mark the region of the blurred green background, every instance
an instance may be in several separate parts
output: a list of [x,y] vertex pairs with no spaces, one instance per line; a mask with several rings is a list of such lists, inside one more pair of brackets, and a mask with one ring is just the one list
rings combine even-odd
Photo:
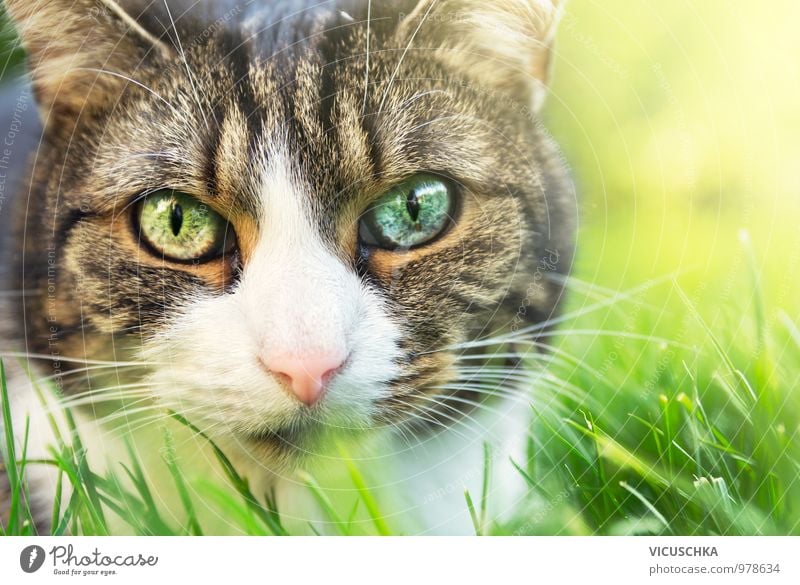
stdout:
[[757,3],[742,1],[573,0],[568,3],[558,38],[553,92],[546,110],[546,123],[561,144],[574,173],[583,202],[583,212],[578,274],[584,279],[617,289],[677,270],[688,271],[680,281],[691,289],[704,280],[709,285],[703,297],[718,307],[724,284],[735,278],[744,265],[738,240],[741,229],[752,235],[767,297],[797,317],[800,301],[795,293],[800,259],[800,231],[796,226],[800,204],[798,173],[800,157],[800,65],[800,37],[795,30],[800,18],[800,3],[790,0]]
[[[572,169],[583,205],[575,276],[596,291],[614,293],[648,286],[648,293],[576,323],[599,333],[575,335],[567,323],[559,345],[580,367],[553,369],[587,394],[579,401],[552,400],[553,415],[534,423],[539,470],[536,485],[580,485],[571,501],[533,533],[639,533],[634,524],[658,516],[653,531],[680,534],[796,534],[800,526],[800,298],[799,164],[800,34],[800,3],[788,0],[761,3],[715,0],[576,0],[568,2],[557,45],[553,91],[545,111],[546,124],[559,142]],[[571,307],[578,311],[599,297],[579,293],[571,298]],[[653,505],[646,510],[631,504],[632,496]],[[709,501],[702,492],[712,483],[717,491]],[[580,528],[558,527],[577,520],[586,523]],[[552,479],[566,466],[570,478]],[[593,445],[580,447],[587,433]],[[672,487],[664,489],[661,474]]]

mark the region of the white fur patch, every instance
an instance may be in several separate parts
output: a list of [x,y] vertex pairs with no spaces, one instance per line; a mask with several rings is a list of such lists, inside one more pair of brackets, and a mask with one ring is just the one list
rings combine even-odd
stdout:
[[[259,241],[245,268],[238,287],[230,294],[197,299],[171,327],[150,344],[146,353],[167,364],[154,374],[154,389],[165,403],[205,427],[218,427],[219,433],[256,433],[285,428],[314,419],[315,423],[363,429],[370,423],[376,401],[388,394],[386,382],[396,375],[398,328],[386,314],[381,299],[323,243],[314,227],[302,178],[294,171],[290,158],[274,149],[264,156],[261,197],[263,219]],[[348,356],[343,368],[332,380],[321,403],[312,411],[292,398],[259,363],[259,357],[272,354],[311,355],[329,351]]]

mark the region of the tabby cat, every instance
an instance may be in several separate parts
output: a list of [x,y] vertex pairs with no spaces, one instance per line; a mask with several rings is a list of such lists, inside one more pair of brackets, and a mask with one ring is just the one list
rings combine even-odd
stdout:
[[[18,433],[30,415],[30,455],[45,457],[52,436],[31,379],[49,383],[76,414],[93,465],[118,465],[123,434],[136,437],[139,452],[157,451],[167,411],[178,413],[216,442],[254,484],[278,486],[278,506],[288,506],[302,489],[293,478],[297,469],[315,470],[341,440],[357,445],[376,435],[399,438],[389,454],[400,479],[427,477],[429,491],[459,477],[457,467],[482,448],[480,436],[464,446],[463,433],[454,433],[432,459],[422,459],[418,447],[440,428],[491,410],[501,418],[483,428],[507,429],[509,412],[529,413],[523,401],[489,399],[527,390],[515,350],[531,346],[558,309],[572,256],[576,207],[574,194],[555,145],[538,120],[547,82],[555,26],[562,7],[558,0],[326,0],[131,0],[4,0],[27,54],[31,85],[43,129],[26,156],[26,175],[2,207],[2,346]],[[48,514],[54,480],[51,469],[34,465],[28,470],[30,484]],[[183,470],[214,465],[192,455],[206,443],[196,437],[179,443]],[[437,531],[465,531],[465,514],[446,511]]]

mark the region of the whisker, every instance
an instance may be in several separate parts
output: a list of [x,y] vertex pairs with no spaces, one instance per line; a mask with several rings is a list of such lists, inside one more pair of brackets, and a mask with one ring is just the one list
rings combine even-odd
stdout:
[[101,365],[105,364],[111,366],[132,366],[137,365],[141,366],[156,365],[168,365],[164,363],[154,362],[119,362],[115,361],[73,357],[60,355],[42,354],[23,352],[0,352],[0,357],[8,358],[27,359],[36,359],[54,361],[58,361],[96,365]]
[[622,291],[604,301],[599,302],[545,321],[517,330],[516,333],[521,334],[530,333],[542,330],[575,318],[581,317],[585,315],[613,305],[621,301],[627,301],[659,284],[673,280],[676,274],[671,274],[647,281],[641,285],[632,288],[627,291]]
[[[159,404],[147,404],[149,405],[132,408],[125,408],[111,413],[105,416],[97,418],[93,421],[99,425],[105,426],[114,421],[129,418],[138,422],[140,419],[136,415],[147,412],[155,411],[161,408]],[[143,401],[137,401],[140,403]]]
[[[113,439],[120,439],[126,436],[135,434],[147,428],[155,425],[170,418],[171,415],[156,411],[153,415],[137,417],[130,420],[126,419],[124,423],[119,424],[112,429],[107,431]],[[134,426],[130,426],[134,421],[141,424]]]
[[[153,399],[152,393],[145,390],[131,390],[125,393],[117,393],[107,396],[93,396],[67,402],[59,402],[45,410],[45,412],[54,413],[65,410],[72,409],[87,405],[97,405],[105,403],[118,401],[123,403],[126,399],[135,398],[144,398]],[[125,406],[127,406],[134,403],[126,403]]]
[[525,372],[517,374],[512,372],[497,372],[476,370],[474,371],[464,372],[460,379],[462,379],[470,381],[474,379],[483,380],[509,380],[524,383],[534,383],[544,375],[544,374],[536,376],[524,373]]
[[456,357],[457,360],[476,361],[492,359],[517,359],[527,357],[523,354],[515,352],[503,351],[505,352],[500,352],[498,347],[498,353],[482,354],[475,354],[471,353],[457,354]]
[[[662,344],[681,349],[690,349],[691,346],[670,339],[652,335],[634,333],[627,331],[592,329],[559,329],[561,330],[542,332],[536,336],[540,338],[556,337],[570,335],[576,336],[589,335],[597,337],[609,337],[630,339]],[[519,342],[511,337],[513,343]],[[525,342],[521,338],[520,342]]]
[[[420,20],[416,28],[412,34],[390,78],[386,88],[383,92],[378,110],[378,114],[382,113],[389,92],[393,86],[394,82],[407,54],[413,43],[417,34],[427,19],[430,13],[436,4],[436,0],[432,0],[427,10]],[[409,19],[412,17],[418,8],[415,8],[411,15],[410,15],[405,18]]]
[[143,89],[151,94],[170,108],[176,116],[180,117],[180,112],[168,101],[154,90],[138,81],[130,77],[117,72],[104,69],[85,67],[76,67],[75,70],[80,70],[94,72],[100,74],[110,75],[127,81]]
[[397,109],[401,110],[417,100],[428,95],[440,93],[449,96],[447,97],[452,97],[451,93],[445,90],[441,89],[433,89],[417,93],[400,104],[399,108]]
[[[181,60],[184,64],[194,100],[203,118],[203,121],[207,129],[209,126],[206,111],[201,101],[197,87],[196,77],[193,72],[190,66],[181,42],[180,35],[173,17],[167,0],[163,0],[165,9],[175,34],[175,38],[179,52]],[[212,109],[212,117],[217,125],[219,124]]]
[[450,115],[437,117],[418,124],[412,127],[407,131],[410,133],[416,131],[422,128],[426,127],[435,123],[449,121],[455,119],[467,119],[471,121],[475,121],[475,118],[458,114],[456,115]]
[[[443,426],[450,431],[452,431],[459,427],[467,427],[473,434],[477,434],[482,426],[481,423],[466,413],[456,411],[461,418],[456,418],[435,408],[423,408],[418,405],[411,405],[418,409],[425,412],[432,417],[441,416],[447,419],[451,424]],[[466,440],[470,440],[469,436],[459,432],[459,436]],[[434,404],[441,406],[448,406],[441,402],[434,400]],[[416,398],[431,398],[425,395],[421,395]],[[473,427],[470,427],[467,422],[472,423]]]
[[407,432],[402,423],[398,423],[387,417],[382,416],[377,418],[377,422],[381,423],[383,426],[387,426],[394,430],[400,436],[404,443],[406,448],[410,450],[420,443],[419,442],[409,437]]
[[366,45],[364,91],[362,103],[361,113],[362,117],[365,113],[368,96],[369,80],[370,58],[371,25],[372,0],[368,0],[367,7],[366,39]]
[[[529,389],[521,388],[518,381],[511,387],[494,383],[466,382],[460,381],[453,383],[445,384],[435,387],[440,390],[457,392],[467,390],[472,393],[517,401],[523,399],[540,404],[552,404],[553,395],[562,396],[579,404],[584,404],[596,410],[602,409],[602,405],[599,401],[583,389],[549,374],[536,379]],[[559,402],[555,403],[565,411],[569,410],[568,406]],[[546,389],[549,394],[544,394]]]
[[[420,421],[421,420],[434,425],[443,429],[454,433],[465,440],[469,441],[471,437],[467,437],[453,426],[452,427],[437,419],[430,416],[438,413],[431,410],[425,409],[401,399],[394,399],[398,404],[413,409],[414,412],[407,412],[410,416],[412,420]],[[455,422],[463,424],[463,421],[455,421]]]
[[468,405],[473,407],[477,410],[484,410],[499,416],[503,416],[503,412],[483,402],[474,401],[460,396],[447,394],[449,395],[431,396],[427,396],[423,395],[419,397],[433,403],[447,406],[464,415],[467,415],[451,406],[447,403],[452,401]]
[[100,370],[112,369],[118,369],[144,367],[137,365],[126,365],[122,366],[118,364],[106,364],[102,365],[98,365],[90,366],[68,370],[46,376],[35,377],[37,382],[49,381],[57,379],[84,373],[88,374],[88,372]]
[[[450,345],[440,349],[421,352],[421,355],[446,351],[455,351],[461,349],[512,342],[516,343],[531,342],[521,336],[531,333],[541,332],[536,336],[545,336],[545,330],[555,325],[595,312],[619,302],[629,300],[659,284],[670,281],[675,277],[674,272],[664,276],[650,280],[636,287],[616,293],[608,299],[591,304],[555,317],[508,333],[493,337],[484,337],[468,342]],[[549,333],[550,337],[561,332]]]
[[174,150],[164,150],[162,151],[137,153],[133,154],[128,154],[119,158],[119,160],[109,169],[112,171],[123,169],[131,162],[140,159],[153,159],[175,163],[181,163],[183,161]]
[[[578,294],[583,294],[594,299],[607,299],[613,297],[619,293],[617,290],[605,287],[570,276],[566,278],[559,274],[557,279],[553,278],[548,279],[559,283],[573,290]],[[661,312],[664,308],[645,302],[641,298],[635,301],[637,306],[656,312]],[[618,307],[611,307],[616,310]],[[620,306],[618,310],[622,310]]]
[[[423,395],[419,397],[437,405],[445,407],[455,412],[458,417],[463,417],[460,419],[449,419],[454,421],[457,420],[463,425],[465,420],[470,422],[478,429],[482,429],[484,425],[467,412],[462,411],[450,405],[447,401],[452,396],[429,396]],[[433,411],[438,413],[438,410],[434,408]],[[458,398],[454,396],[452,398]]]
[[[147,417],[132,417],[129,423],[140,423],[135,426],[122,426],[118,427],[112,431],[113,435],[118,437],[125,433],[135,433],[162,420],[173,420],[171,409],[168,409],[162,405],[158,404],[154,404],[151,409],[156,411],[154,415]],[[192,413],[205,408],[205,405],[198,405],[194,407],[182,409],[180,415],[188,415]],[[218,423],[223,425],[223,420]],[[124,418],[122,415],[118,418]]]
[[[527,379],[522,379],[504,378],[504,380],[509,380],[515,384],[514,388],[510,390],[512,396],[520,395],[524,395],[530,391],[535,392],[546,387],[551,391],[555,390],[555,393],[569,398],[579,403],[583,403],[587,402],[594,405],[598,404],[585,390],[581,388],[554,376],[547,375],[533,380]],[[457,382],[461,387],[476,390],[483,390],[488,394],[495,394],[498,388],[503,387],[491,379],[486,382],[461,381]],[[529,388],[522,387],[523,383],[530,383]],[[475,387],[476,384],[481,384],[481,387]]]
[[455,383],[443,384],[433,387],[438,390],[461,392],[466,391],[471,391],[475,393],[493,397],[517,398],[524,393],[515,387],[510,387],[494,384],[474,382],[464,382],[460,381]]
[[532,340],[524,340],[516,345],[525,345],[546,350],[547,353],[541,354],[530,351],[525,353],[515,353],[477,354],[469,353],[456,355],[459,361],[478,361],[483,359],[500,358],[520,358],[524,360],[550,361],[565,366],[573,366],[587,373],[594,379],[612,390],[616,390],[616,386],[602,374],[579,357],[564,349]]
[[[661,337],[622,331],[591,329],[562,329],[554,331],[546,331],[536,334],[537,339],[542,338],[560,337],[570,335],[590,335],[598,337],[604,337],[625,338],[662,344],[682,349],[690,349],[688,345]],[[443,351],[450,351],[505,344],[533,345],[537,347],[550,348],[550,345],[524,337],[517,337],[519,331],[490,338],[466,342],[448,347]]]
[[74,401],[104,395],[109,395],[104,400],[112,399],[118,396],[123,396],[127,391],[138,390],[149,390],[160,387],[170,386],[172,384],[165,382],[140,381],[140,382],[108,386],[87,390],[79,393],[71,394],[65,396],[57,403],[61,405],[71,405]]

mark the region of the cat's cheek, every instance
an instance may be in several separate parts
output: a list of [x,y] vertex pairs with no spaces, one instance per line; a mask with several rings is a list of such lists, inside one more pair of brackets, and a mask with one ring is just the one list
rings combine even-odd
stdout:
[[223,433],[254,432],[266,425],[279,425],[293,405],[287,396],[272,385],[258,366],[246,316],[242,313],[234,295],[219,297],[209,295],[177,311],[172,323],[147,340],[143,352],[146,359],[154,364],[154,390],[164,405],[175,410],[200,426],[214,426]]
[[140,331],[150,331],[171,320],[175,307],[188,302],[197,294],[212,289],[203,279],[187,272],[173,269],[163,263],[156,265],[138,263],[128,248],[106,232],[100,221],[81,221],[66,234],[63,250],[56,250],[57,272],[57,292],[70,295],[59,306],[59,320],[67,308],[81,307],[80,317],[84,325],[89,324],[101,332],[135,334]]
[[376,250],[369,259],[369,267],[407,325],[409,333],[407,342],[410,348],[419,353],[441,350],[449,345],[466,342],[475,331],[489,332],[503,327],[507,318],[502,308],[510,300],[513,281],[525,268],[523,263],[525,251],[523,236],[526,227],[519,203],[510,197],[485,197],[480,201],[474,200],[465,205],[461,218],[451,231],[430,245],[399,252]]

